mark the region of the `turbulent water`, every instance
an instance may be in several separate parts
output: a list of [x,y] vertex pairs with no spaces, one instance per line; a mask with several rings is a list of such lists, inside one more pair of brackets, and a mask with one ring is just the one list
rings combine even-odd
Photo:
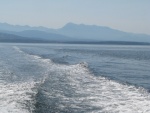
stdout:
[[0,44],[0,113],[150,113],[150,46],[121,46],[99,45],[88,45],[42,44]]

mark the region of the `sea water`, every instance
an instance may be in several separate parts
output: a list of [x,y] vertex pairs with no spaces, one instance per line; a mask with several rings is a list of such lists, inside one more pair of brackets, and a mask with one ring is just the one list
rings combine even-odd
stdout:
[[56,44],[0,44],[0,113],[150,113],[150,46],[138,46],[98,45]]

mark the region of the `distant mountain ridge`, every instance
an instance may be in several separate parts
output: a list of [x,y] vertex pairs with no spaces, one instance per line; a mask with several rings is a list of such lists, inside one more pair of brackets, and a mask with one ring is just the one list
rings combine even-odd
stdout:
[[150,37],[149,35],[139,34],[129,33],[114,29],[112,29],[108,27],[103,26],[89,25],[79,24],[79,25],[71,23],[66,24],[63,28],[57,30],[58,33],[64,35],[71,37],[75,37],[79,39],[85,40],[94,41],[92,40],[97,41],[137,41],[141,42],[145,41],[145,42],[149,41],[150,43]]
[[34,30],[45,31],[54,30],[49,28],[48,28],[40,26],[36,27],[32,27],[28,25],[23,26],[19,25],[13,25],[6,23],[0,23],[0,31],[12,31],[19,32],[27,30]]
[[90,25],[80,24],[69,23],[59,29],[53,29],[40,26],[42,27],[21,26],[19,25],[12,25],[5,23],[0,23],[0,32],[3,33],[10,34],[32,40],[42,40],[64,42],[73,42],[71,41],[80,42],[78,41],[85,42],[83,41],[87,42],[92,41],[90,42],[103,41],[123,41],[130,42],[128,41],[135,42],[150,42],[150,35],[140,34],[129,33],[118,30],[103,26]]

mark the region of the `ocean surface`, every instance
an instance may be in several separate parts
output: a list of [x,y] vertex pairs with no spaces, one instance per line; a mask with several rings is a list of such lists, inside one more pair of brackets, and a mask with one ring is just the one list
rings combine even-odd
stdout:
[[103,45],[81,45],[73,44],[75,45],[65,44],[7,44],[1,43],[0,46],[0,113],[150,113],[150,46],[135,46]]

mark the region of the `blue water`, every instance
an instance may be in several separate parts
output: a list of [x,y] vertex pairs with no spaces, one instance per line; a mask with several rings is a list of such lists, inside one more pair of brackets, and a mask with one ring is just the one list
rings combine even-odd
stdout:
[[81,45],[73,44],[75,45],[65,44],[0,44],[0,109],[0,113],[150,113],[150,46],[129,46],[107,45]]

